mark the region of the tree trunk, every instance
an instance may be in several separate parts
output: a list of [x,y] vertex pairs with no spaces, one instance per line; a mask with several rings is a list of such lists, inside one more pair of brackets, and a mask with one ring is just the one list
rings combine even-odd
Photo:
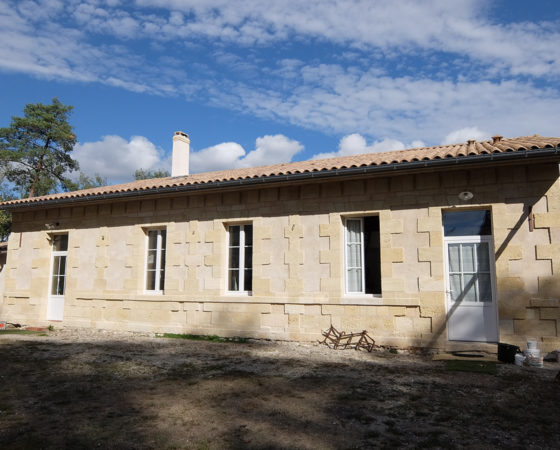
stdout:
[[44,147],[44,152],[41,156],[38,163],[37,168],[34,179],[31,185],[29,194],[28,198],[30,198],[34,197],[35,189],[35,187],[38,182],[43,166],[43,160],[45,156],[45,153],[48,151],[48,147],[50,143],[50,139],[48,137],[47,139]]

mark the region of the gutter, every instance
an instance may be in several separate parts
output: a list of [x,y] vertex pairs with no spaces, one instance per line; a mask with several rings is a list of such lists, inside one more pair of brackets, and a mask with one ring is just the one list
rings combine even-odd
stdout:
[[80,197],[69,197],[57,199],[9,205],[0,205],[0,209],[11,210],[43,206],[62,205],[70,203],[84,203],[89,202],[175,193],[207,191],[224,188],[266,185],[287,182],[349,177],[358,175],[379,174],[389,174],[402,171],[415,171],[421,169],[464,166],[492,162],[518,161],[540,159],[553,157],[560,158],[560,147],[506,152],[419,161],[414,161],[359,167],[343,168],[293,174],[264,176],[253,178],[234,180],[215,181],[206,183],[164,187],[141,190],[118,192]]

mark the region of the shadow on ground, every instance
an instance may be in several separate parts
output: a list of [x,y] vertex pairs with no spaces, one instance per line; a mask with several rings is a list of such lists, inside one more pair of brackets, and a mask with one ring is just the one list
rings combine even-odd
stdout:
[[114,341],[64,343],[37,339],[3,340],[0,344],[0,378],[3,394],[0,406],[0,442],[14,448],[186,448],[201,449],[236,448],[251,449],[308,448],[483,447],[556,448],[560,437],[560,389],[546,371],[500,368],[498,375],[448,372],[443,364],[416,357],[382,354],[361,354],[358,359],[352,351],[340,352],[309,346],[300,348],[274,344],[234,344],[164,340]]

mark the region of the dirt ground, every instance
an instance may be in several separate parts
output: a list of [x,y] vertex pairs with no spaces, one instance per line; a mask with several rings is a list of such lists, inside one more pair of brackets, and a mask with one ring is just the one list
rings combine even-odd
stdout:
[[59,449],[67,448],[204,449],[263,449],[426,448],[560,448],[560,386],[552,381],[560,368],[557,363],[546,364],[544,369],[499,365],[497,374],[448,371],[445,363],[426,356],[395,354],[385,351],[332,350],[321,345],[256,341],[241,343],[203,342],[88,330],[59,330],[43,335],[0,335],[0,446],[8,448]]

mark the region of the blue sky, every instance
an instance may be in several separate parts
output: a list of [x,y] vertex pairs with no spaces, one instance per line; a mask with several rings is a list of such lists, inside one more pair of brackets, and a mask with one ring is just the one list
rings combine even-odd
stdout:
[[509,137],[533,134],[560,136],[560,9],[556,1],[425,1],[235,0],[66,0],[0,0],[0,126],[8,126],[12,115],[21,115],[25,103],[48,102],[54,97],[75,107],[72,120],[79,142],[73,153],[85,173],[105,175],[110,183],[129,181],[135,169],[169,168],[173,131],[182,130],[191,136],[191,172],[222,169],[465,141],[469,138],[484,139],[497,133]]

